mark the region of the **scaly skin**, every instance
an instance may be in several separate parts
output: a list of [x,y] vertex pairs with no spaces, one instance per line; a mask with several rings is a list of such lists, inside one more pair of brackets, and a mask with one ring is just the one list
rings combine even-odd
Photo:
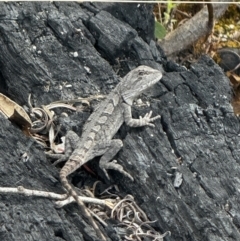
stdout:
[[110,162],[123,145],[121,140],[112,139],[124,121],[128,125],[133,127],[146,126],[155,126],[151,123],[159,118],[159,115],[155,117],[151,118],[152,112],[146,114],[143,118],[137,119],[132,119],[131,108],[134,99],[147,89],[159,81],[162,77],[162,73],[159,71],[146,66],[139,66],[139,67],[129,72],[116,87],[98,107],[89,118],[84,126],[81,138],[79,139],[75,133],[71,131],[66,135],[66,140],[65,155],[61,157],[61,161],[68,160],[60,172],[60,178],[63,186],[71,196],[73,196],[80,207],[83,215],[88,219],[95,230],[98,236],[102,240],[106,240],[83,203],[78,196],[76,192],[69,183],[67,179],[67,176],[96,156],[102,156],[100,160],[100,166],[109,179],[106,169],[114,169],[133,180],[132,176],[123,170],[122,166],[115,162],[116,160]]

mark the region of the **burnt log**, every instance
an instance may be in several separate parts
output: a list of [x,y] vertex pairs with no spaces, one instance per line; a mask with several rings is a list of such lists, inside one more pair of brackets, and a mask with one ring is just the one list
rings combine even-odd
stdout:
[[[82,168],[71,175],[74,186],[81,187],[98,179],[108,185],[117,184],[121,195],[131,194],[137,203],[145,212],[150,220],[157,220],[152,226],[161,233],[172,232],[163,240],[210,240],[240,240],[239,192],[240,188],[240,154],[238,149],[240,137],[239,118],[234,115],[231,103],[232,91],[228,79],[218,65],[205,55],[188,69],[168,61],[153,39],[153,27],[149,29],[153,21],[152,6],[147,4],[119,4],[115,3],[99,4],[65,2],[0,2],[0,91],[22,106],[27,106],[29,93],[31,93],[34,105],[39,106],[61,99],[71,99],[84,96],[109,93],[128,71],[143,64],[166,72],[158,84],[140,98],[150,105],[133,105],[134,118],[143,115],[151,109],[155,115],[160,114],[161,118],[155,122],[155,128],[147,127],[134,129],[123,125],[117,136],[122,138],[124,145],[116,157],[119,162],[135,179],[132,183],[116,171],[109,171],[112,180],[108,181],[100,170],[97,178],[87,174]],[[77,205],[73,203],[57,210],[53,201],[43,198],[1,193],[0,198],[0,239],[5,241],[20,240],[97,240],[95,232],[82,217]],[[0,187],[13,187],[22,186],[26,188],[61,193],[65,193],[59,181],[59,167],[54,167],[44,154],[44,148],[22,132],[18,127],[0,115]],[[82,126],[91,112],[73,114],[60,120],[64,131],[73,129],[80,135]],[[98,170],[98,157],[88,163],[94,168]],[[115,240],[112,233],[102,227],[102,231],[108,235],[110,240]],[[25,161],[20,157],[26,152],[28,157]],[[132,8],[134,13],[129,13]]]

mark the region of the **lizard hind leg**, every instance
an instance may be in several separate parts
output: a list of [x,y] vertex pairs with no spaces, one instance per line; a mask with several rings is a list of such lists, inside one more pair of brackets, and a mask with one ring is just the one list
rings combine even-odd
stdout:
[[132,176],[127,172],[123,169],[122,165],[118,164],[116,160],[114,160],[111,162],[110,162],[112,159],[118,152],[122,147],[123,145],[122,141],[118,139],[112,139],[114,140],[110,140],[107,144],[107,146],[105,142],[105,150],[106,150],[100,159],[99,165],[108,179],[110,179],[108,173],[107,174],[107,169],[112,169],[117,171],[121,173],[133,181],[134,180]]
[[71,155],[74,149],[76,149],[76,146],[79,141],[80,138],[79,137],[76,133],[72,131],[68,131],[65,137],[64,154],[54,154],[46,153],[46,156],[53,159],[57,159],[53,164],[54,166],[58,164],[59,163],[67,161]]

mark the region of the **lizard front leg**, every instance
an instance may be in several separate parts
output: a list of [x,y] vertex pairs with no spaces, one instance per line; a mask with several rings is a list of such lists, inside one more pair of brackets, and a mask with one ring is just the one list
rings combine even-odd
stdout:
[[99,150],[104,150],[102,157],[100,159],[99,165],[108,179],[110,179],[108,173],[107,174],[107,169],[112,169],[117,171],[121,173],[132,180],[133,181],[134,180],[132,176],[124,170],[122,166],[119,164],[118,164],[116,160],[114,160],[111,162],[110,162],[112,159],[119,151],[122,147],[123,145],[122,141],[118,139],[114,139],[107,142],[106,142],[100,145],[97,145],[96,148],[99,152]]
[[79,137],[76,133],[72,131],[68,131],[65,137],[65,143],[64,150],[64,154],[54,154],[46,153],[46,156],[53,159],[59,159],[53,163],[53,165],[57,165],[58,163],[67,161],[71,155],[74,149],[76,149],[76,146],[79,141],[80,138]]
[[124,120],[127,125],[133,127],[150,126],[155,127],[155,125],[150,122],[152,122],[160,118],[162,116],[158,115],[154,117],[152,118],[151,119],[152,114],[152,110],[143,117],[139,116],[141,117],[138,119],[133,119],[132,117],[131,106],[125,103],[122,104],[124,111]]

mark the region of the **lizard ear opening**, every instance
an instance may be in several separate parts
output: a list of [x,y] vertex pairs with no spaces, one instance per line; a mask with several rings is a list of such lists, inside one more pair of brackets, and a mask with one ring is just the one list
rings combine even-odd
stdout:
[[123,95],[122,93],[122,97],[125,103],[129,104],[127,105],[132,105],[133,101],[133,96],[131,94],[132,91],[130,90],[128,91],[126,91]]

